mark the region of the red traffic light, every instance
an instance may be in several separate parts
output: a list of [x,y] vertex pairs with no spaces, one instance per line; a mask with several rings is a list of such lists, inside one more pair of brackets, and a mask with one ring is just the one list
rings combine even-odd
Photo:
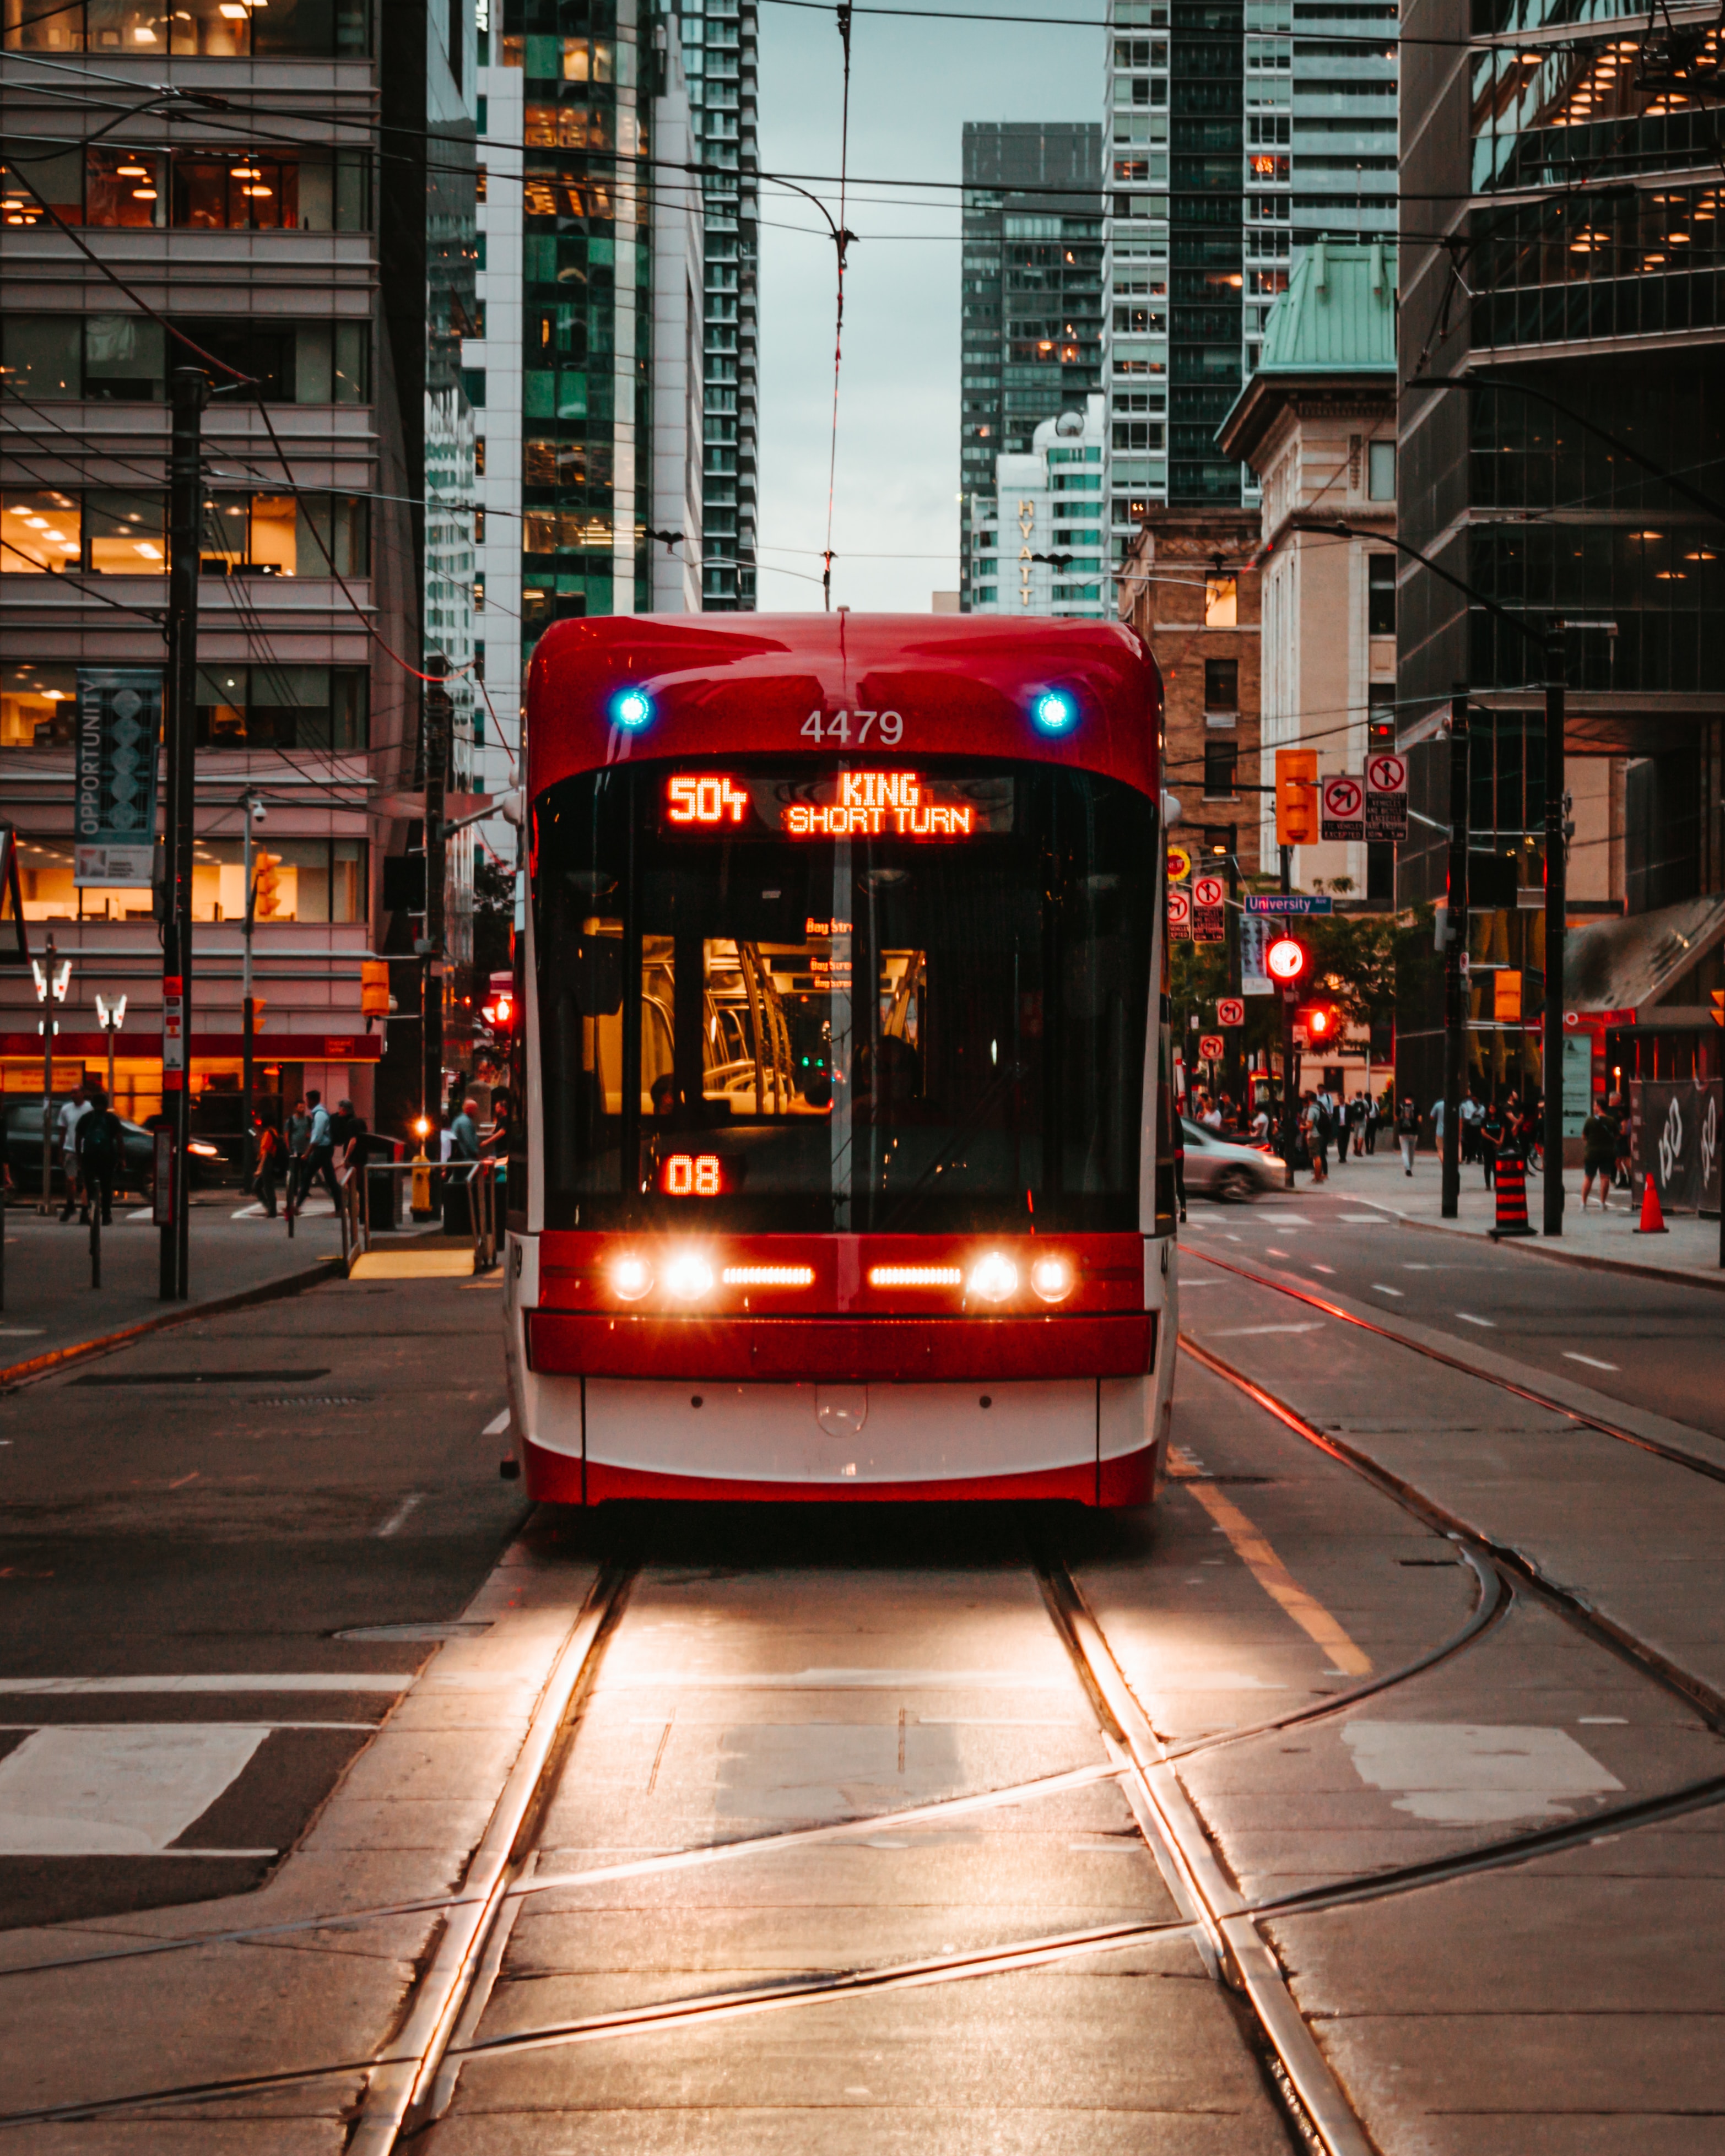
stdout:
[[1305,947],[1293,937],[1284,935],[1273,941],[1266,952],[1266,963],[1271,977],[1283,984],[1290,984],[1298,981],[1308,968],[1309,955]]
[[486,1024],[495,1030],[506,1029],[512,1024],[514,1014],[513,995],[507,992],[501,992],[482,1006],[482,1014]]
[[1326,1007],[1317,1006],[1301,1014],[1301,1022],[1305,1025],[1310,1041],[1317,1043],[1329,1040],[1337,1030],[1335,1012]]

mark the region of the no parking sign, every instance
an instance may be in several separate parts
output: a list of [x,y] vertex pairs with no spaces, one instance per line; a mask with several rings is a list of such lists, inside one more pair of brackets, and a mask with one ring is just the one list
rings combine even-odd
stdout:
[[1325,841],[1363,841],[1365,836],[1365,789],[1363,781],[1356,776],[1343,774],[1326,778],[1322,788],[1321,837]]

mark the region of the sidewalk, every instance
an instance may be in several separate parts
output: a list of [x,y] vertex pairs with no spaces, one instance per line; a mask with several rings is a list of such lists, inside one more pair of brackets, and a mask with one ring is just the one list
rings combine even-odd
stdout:
[[25,1364],[166,1317],[185,1316],[213,1302],[337,1270],[340,1234],[328,1200],[315,1201],[289,1239],[283,1219],[266,1220],[235,1191],[194,1203],[190,1226],[190,1301],[165,1304],[158,1296],[159,1233],[151,1223],[148,1209],[116,1204],[112,1224],[102,1231],[102,1288],[91,1290],[88,1228],[39,1217],[30,1203],[14,1203],[5,1209],[5,1294],[0,1320],[0,1383]]
[[[1539,1235],[1543,1178],[1531,1173],[1527,1179],[1527,1205],[1535,1237],[1502,1245],[1608,1266],[1630,1266],[1691,1277],[1707,1286],[1725,1286],[1725,1273],[1719,1265],[1720,1232],[1717,1218],[1668,1214],[1666,1235],[1639,1235],[1626,1192],[1613,1192],[1609,1207],[1601,1211],[1595,1195],[1584,1214],[1580,1206],[1581,1173],[1573,1168],[1565,1173],[1565,1204],[1561,1244]],[[1495,1194],[1483,1187],[1482,1169],[1476,1163],[1461,1170],[1460,1219],[1452,1222],[1441,1219],[1440,1161],[1436,1152],[1420,1152],[1412,1178],[1404,1177],[1399,1152],[1378,1154],[1332,1169],[1328,1183],[1319,1188],[1333,1199],[1353,1199],[1415,1224],[1482,1237],[1496,1223]],[[1297,1190],[1310,1192],[1311,1177],[1301,1172],[1295,1178]]]

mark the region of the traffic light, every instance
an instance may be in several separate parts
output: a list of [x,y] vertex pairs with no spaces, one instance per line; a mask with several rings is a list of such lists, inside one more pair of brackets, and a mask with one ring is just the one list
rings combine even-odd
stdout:
[[253,918],[270,918],[279,911],[281,903],[280,871],[282,857],[260,849],[254,856]]
[[481,1009],[481,1014],[486,1024],[495,1035],[507,1035],[514,1026],[516,1008],[512,976],[506,972],[491,975],[489,991]]
[[1309,1044],[1315,1045],[1327,1045],[1339,1039],[1342,1029],[1337,1014],[1328,1006],[1318,1004],[1300,1012],[1296,1021],[1305,1029]]
[[387,961],[362,961],[361,968],[361,1014],[367,1018],[388,1015],[391,1004],[388,964]]
[[1279,846],[1296,846],[1317,842],[1319,836],[1317,751],[1301,749],[1278,749],[1276,752],[1276,840]]
[[1285,987],[1291,987],[1303,977],[1310,963],[1309,954],[1305,946],[1291,936],[1283,935],[1275,939],[1266,951],[1266,963],[1273,979]]

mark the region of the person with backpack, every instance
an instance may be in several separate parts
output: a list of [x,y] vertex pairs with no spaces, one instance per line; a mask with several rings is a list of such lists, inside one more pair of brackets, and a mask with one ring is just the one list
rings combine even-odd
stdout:
[[254,1188],[265,1218],[277,1218],[276,1182],[282,1168],[286,1150],[280,1133],[259,1113],[254,1113],[253,1123]]
[[1394,1131],[1402,1154],[1405,1175],[1412,1177],[1420,1130],[1420,1117],[1414,1101],[1405,1097],[1400,1104],[1394,1121]]
[[100,1204],[101,1224],[111,1224],[113,1194],[123,1158],[123,1127],[120,1119],[109,1106],[105,1092],[100,1086],[88,1087],[89,1106],[76,1125],[75,1143],[78,1170],[84,1200],[83,1218],[87,1223],[90,1207]]

